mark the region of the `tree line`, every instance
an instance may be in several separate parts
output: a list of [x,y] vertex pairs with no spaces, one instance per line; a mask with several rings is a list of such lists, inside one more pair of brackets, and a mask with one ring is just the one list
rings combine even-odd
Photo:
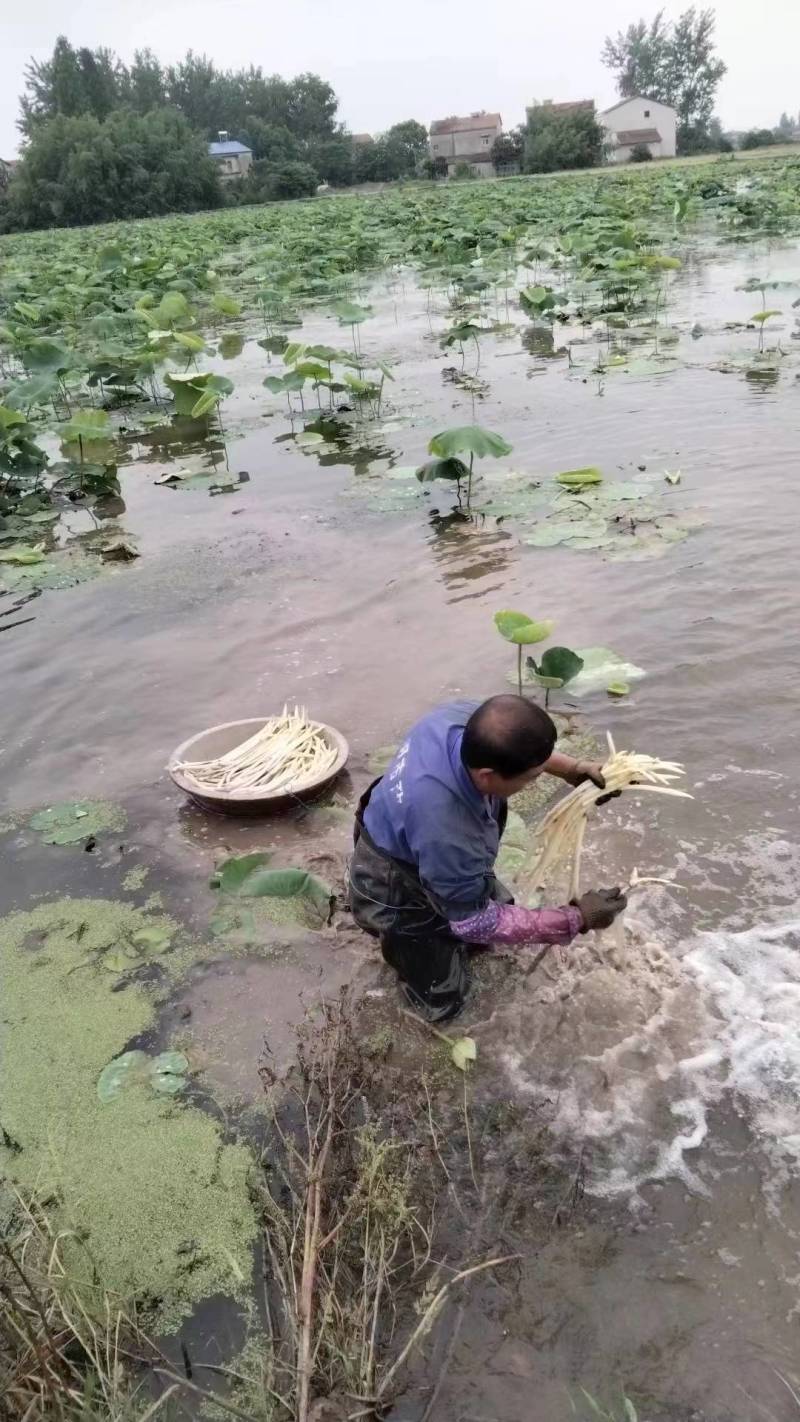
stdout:
[[[222,71],[208,58],[189,51],[181,62],[164,67],[150,49],[138,50],[129,66],[108,49],[76,47],[60,36],[49,59],[28,63],[18,122],[24,139],[21,161],[0,196],[0,229],[13,230],[147,216],[219,206],[225,201],[248,202],[309,195],[323,182],[342,187],[364,181],[392,181],[418,172],[427,152],[427,131],[422,124],[410,119],[367,143],[355,143],[337,118],[338,98],[328,82],[309,72],[290,79],[264,74],[260,67]],[[254,163],[247,178],[223,190],[206,146],[223,130],[253,151]]]

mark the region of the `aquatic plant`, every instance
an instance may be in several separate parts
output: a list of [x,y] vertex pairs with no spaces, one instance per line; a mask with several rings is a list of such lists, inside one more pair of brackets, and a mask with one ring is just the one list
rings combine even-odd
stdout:
[[[501,436],[477,426],[462,426],[443,431],[433,436],[429,441],[428,450],[436,458],[417,469],[417,476],[422,483],[441,478],[455,480],[460,488],[461,480],[467,479],[466,508],[470,508],[471,500],[474,458],[490,455],[496,458],[511,454],[512,446]],[[467,465],[458,457],[468,453],[469,461]]]
[[533,645],[545,640],[550,636],[555,625],[553,621],[535,621],[526,614],[510,610],[501,610],[494,614],[495,625],[503,638],[517,647],[517,675],[519,696],[523,695],[523,647]]

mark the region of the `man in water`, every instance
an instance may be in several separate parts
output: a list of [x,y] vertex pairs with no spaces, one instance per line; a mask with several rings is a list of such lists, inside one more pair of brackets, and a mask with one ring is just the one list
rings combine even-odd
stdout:
[[431,1021],[447,1019],[461,1009],[468,990],[467,954],[472,945],[568,944],[577,934],[609,926],[627,904],[619,888],[587,892],[575,903],[556,908],[532,909],[517,906],[493,872],[507,815],[507,799],[546,772],[574,787],[588,780],[605,789],[600,765],[575,760],[554,750],[557,734],[553,721],[540,707],[518,696],[500,694],[482,703],[460,702],[437,708],[414,726],[387,771],[362,797],[356,817],[355,846],[350,873],[350,904],[356,923],[379,939],[385,960],[396,970],[410,1003]]

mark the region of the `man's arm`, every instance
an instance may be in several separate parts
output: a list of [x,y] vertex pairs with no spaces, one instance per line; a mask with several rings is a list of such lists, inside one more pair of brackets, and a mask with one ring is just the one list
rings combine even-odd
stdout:
[[546,772],[564,781],[575,788],[588,780],[601,789],[605,789],[605,781],[600,763],[577,760],[560,752],[554,751],[543,767]]
[[616,917],[626,906],[626,897],[619,888],[586,892],[576,903],[553,909],[532,909],[490,901],[485,907],[465,918],[449,918],[449,925],[453,933],[463,941],[475,943],[495,943],[509,945],[542,944],[569,944],[578,933],[610,926]]
[[576,904],[553,909],[529,909],[518,905],[500,904],[493,900],[480,910],[463,919],[449,919],[450,930],[461,940],[468,943],[493,943],[506,945],[543,944],[568,944],[580,932],[584,930],[584,920],[580,909]]

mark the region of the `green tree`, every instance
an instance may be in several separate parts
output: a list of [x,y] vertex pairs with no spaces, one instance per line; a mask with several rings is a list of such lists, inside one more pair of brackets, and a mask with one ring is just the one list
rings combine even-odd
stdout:
[[388,143],[385,136],[381,136],[371,143],[359,145],[355,152],[355,178],[357,182],[382,182],[398,180],[403,174],[403,155]]
[[781,115],[775,132],[780,136],[780,141],[791,141],[796,126],[793,117],[784,111]]
[[500,171],[507,166],[517,163],[521,165],[524,152],[525,130],[521,127],[500,135],[494,142],[491,151],[491,158],[496,172]]
[[320,138],[334,135],[338,100],[334,90],[329,83],[313,73],[302,73],[288,83],[287,127],[299,137],[307,139],[314,137]]
[[401,175],[413,174],[420,168],[427,154],[428,144],[428,136],[426,127],[416,120],[410,119],[394,125],[383,135],[383,139],[394,158]]
[[74,49],[65,36],[58,36],[51,58],[45,61],[31,60],[25,70],[26,93],[21,97],[21,115],[18,126],[26,137],[30,137],[38,126],[59,114],[72,117],[88,113],[102,120],[120,101],[125,71],[111,51],[103,48],[92,50],[86,48]]
[[265,159],[273,165],[282,163],[302,160],[305,153],[305,146],[283,125],[273,124],[255,115],[249,115],[237,136],[250,147],[256,161]]
[[547,172],[575,168],[585,168],[601,165],[604,155],[605,133],[592,111],[575,111],[567,113],[554,112],[546,106],[536,106],[529,111],[527,127],[525,132],[523,165],[526,172]]
[[126,72],[123,86],[125,102],[141,114],[148,112],[152,109],[164,106],[167,102],[166,79],[160,62],[149,48],[135,51],[133,63]]
[[698,138],[708,132],[719,82],[727,71],[726,65],[716,56],[714,37],[715,17],[712,9],[698,10],[692,5],[672,24],[665,21],[662,9],[648,25],[643,19],[606,40],[602,54],[603,63],[616,73],[618,90],[622,98],[640,94],[671,105],[678,113],[678,151],[697,151]]
[[305,159],[315,170],[320,180],[327,182],[334,186],[343,187],[352,185],[355,173],[355,161],[354,146],[350,135],[342,132],[331,138],[320,140],[311,140],[305,146]]
[[290,199],[311,196],[315,193],[318,183],[318,174],[309,164],[302,162],[290,162],[270,170],[266,175],[264,190],[267,200]]
[[156,110],[141,116],[130,109],[117,109],[103,121],[87,114],[71,117],[61,115],[37,125],[8,188],[7,226],[22,229],[59,225],[76,225],[125,218],[135,218],[216,206],[223,202],[219,179],[204,141],[192,132],[185,118],[172,110]]
[[747,131],[740,140],[740,149],[749,150],[773,145],[780,140],[774,130],[763,128],[757,128]]

